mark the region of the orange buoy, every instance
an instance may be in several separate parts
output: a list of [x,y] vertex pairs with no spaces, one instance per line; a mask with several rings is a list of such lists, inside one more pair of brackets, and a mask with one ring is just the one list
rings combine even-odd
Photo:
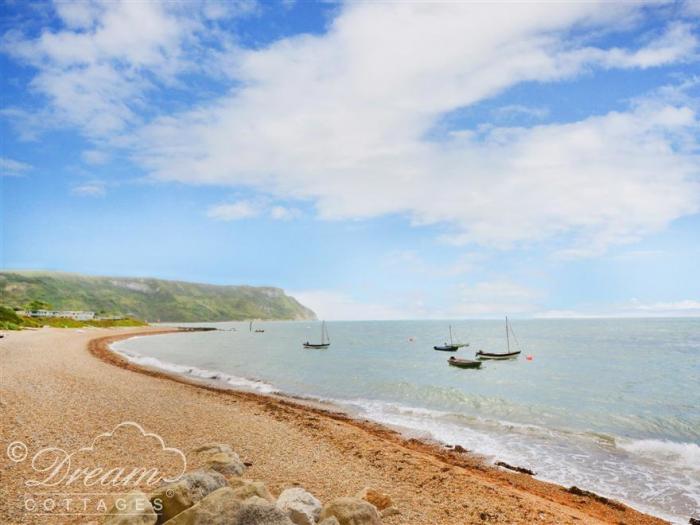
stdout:
[[531,355],[527,355],[526,358],[526,360],[531,361],[533,360],[533,356]]

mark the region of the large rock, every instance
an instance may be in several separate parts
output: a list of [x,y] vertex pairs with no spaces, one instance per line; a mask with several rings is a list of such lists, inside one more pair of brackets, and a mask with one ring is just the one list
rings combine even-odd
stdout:
[[330,517],[335,517],[341,525],[381,525],[381,518],[376,508],[371,504],[359,498],[346,497],[342,497],[331,501],[324,506],[318,519],[323,520]]
[[366,487],[355,496],[358,498],[364,500],[372,504],[380,511],[392,506],[393,502],[390,496],[369,487]]
[[151,495],[150,500],[158,516],[158,523],[166,522],[197,503],[211,493],[225,486],[227,482],[223,475],[217,472],[200,470],[187,473],[178,481],[161,487]]
[[276,503],[277,507],[286,512],[294,524],[298,525],[314,525],[318,520],[322,507],[321,502],[310,493],[304,489],[299,487],[285,489],[278,498]]
[[221,473],[226,476],[241,476],[245,471],[246,467],[238,455],[232,449],[229,445],[220,443],[209,443],[196,448],[195,452],[201,455],[207,467]]
[[263,482],[250,480],[241,478],[230,478],[229,483],[235,494],[240,500],[245,500],[253,496],[257,496],[272,504],[275,500]]
[[230,525],[294,525],[285,512],[281,510],[274,505],[269,503],[261,503],[257,497],[244,503],[238,512],[234,521],[230,522]]
[[234,522],[239,511],[243,504],[240,499],[236,498],[231,487],[223,487],[213,492],[204,498],[199,502],[176,516],[165,523],[165,525],[228,525]]
[[320,522],[319,523],[318,525],[340,525],[337,519],[333,516],[327,518]]
[[104,522],[105,525],[154,525],[157,521],[157,515],[151,503],[146,495],[141,492],[132,492],[120,498],[109,512]]

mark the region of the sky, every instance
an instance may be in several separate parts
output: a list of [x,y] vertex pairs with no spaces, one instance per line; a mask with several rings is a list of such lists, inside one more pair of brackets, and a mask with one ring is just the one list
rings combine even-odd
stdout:
[[700,2],[607,3],[309,2],[28,2],[0,0],[0,120],[1,262],[4,269],[45,269],[105,275],[154,277],[210,283],[280,286],[327,319],[375,319],[632,316],[700,316]]

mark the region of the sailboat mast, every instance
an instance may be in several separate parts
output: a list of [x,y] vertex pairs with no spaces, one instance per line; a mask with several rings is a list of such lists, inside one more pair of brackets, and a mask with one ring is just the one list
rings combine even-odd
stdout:
[[509,334],[508,323],[508,319],[506,315],[506,323],[505,327],[507,339],[507,345],[508,353],[510,353]]
[[453,338],[451,325],[449,325],[450,341],[451,346],[453,343]]
[[325,326],[325,321],[322,321],[321,332],[321,344],[325,344],[325,335],[326,331]]

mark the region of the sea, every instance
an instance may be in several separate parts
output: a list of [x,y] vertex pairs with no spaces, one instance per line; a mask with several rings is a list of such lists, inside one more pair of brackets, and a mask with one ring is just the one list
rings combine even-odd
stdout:
[[[115,343],[112,347],[132,361],[191,376],[210,379],[235,388],[290,395],[333,403],[357,417],[369,419],[397,428],[411,436],[463,447],[484,456],[490,462],[501,461],[533,470],[538,478],[569,487],[573,485],[624,502],[637,509],[677,523],[687,523],[690,516],[700,517],[700,319],[622,319],[512,320],[511,348],[523,350],[516,360],[485,362],[479,370],[453,368],[446,362],[450,355],[473,359],[476,350],[505,352],[507,342],[504,321],[490,320],[359,321],[326,323],[332,345],[322,350],[302,348],[303,341],[319,342],[321,323],[313,321],[281,322],[255,322],[251,332],[248,322],[204,323],[189,326],[211,326],[220,330],[137,337]],[[433,350],[433,346],[448,342],[450,325],[456,341],[470,344],[453,354]]]

